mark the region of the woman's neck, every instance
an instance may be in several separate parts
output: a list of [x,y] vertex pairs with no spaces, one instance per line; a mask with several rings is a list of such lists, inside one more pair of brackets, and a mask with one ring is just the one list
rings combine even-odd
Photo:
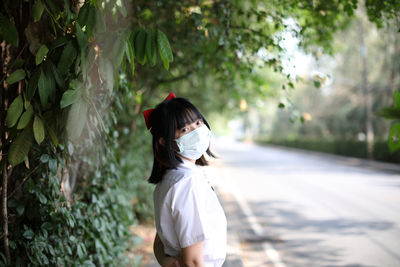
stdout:
[[194,165],[196,161],[197,160],[190,159],[179,154],[177,154],[180,158],[184,159],[193,163]]

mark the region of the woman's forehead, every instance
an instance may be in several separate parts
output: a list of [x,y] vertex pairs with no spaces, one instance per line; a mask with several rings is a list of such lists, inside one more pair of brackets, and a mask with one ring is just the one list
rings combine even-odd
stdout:
[[181,128],[196,121],[197,120],[202,118],[200,114],[194,110],[189,109],[185,109],[181,114],[176,117],[176,124],[177,128]]

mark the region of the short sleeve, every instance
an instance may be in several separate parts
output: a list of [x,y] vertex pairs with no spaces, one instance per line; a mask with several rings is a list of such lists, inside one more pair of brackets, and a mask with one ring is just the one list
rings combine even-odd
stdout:
[[174,226],[181,249],[187,247],[204,240],[207,238],[206,219],[206,194],[204,189],[204,185],[198,179],[195,175],[194,177],[186,177],[174,185],[174,190],[172,198],[171,214]]

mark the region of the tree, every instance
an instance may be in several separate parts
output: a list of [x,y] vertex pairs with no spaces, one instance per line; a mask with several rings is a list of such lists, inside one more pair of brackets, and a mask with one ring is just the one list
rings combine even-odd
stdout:
[[[1,2],[0,22],[2,78],[1,103],[2,198],[3,262],[14,265],[24,265],[28,262],[39,265],[69,265],[73,263],[89,265],[126,264],[123,253],[128,245],[128,225],[134,218],[129,210],[130,200],[128,191],[117,184],[128,184],[117,166],[125,166],[121,155],[130,155],[118,144],[138,132],[138,118],[142,109],[162,99],[167,88],[180,82],[190,86],[187,96],[201,96],[202,104],[211,99],[214,107],[223,109],[225,99],[254,98],[267,93],[263,90],[247,90],[238,86],[238,82],[246,80],[256,64],[269,66],[278,73],[282,72],[281,59],[280,33],[291,26],[285,20],[292,17],[298,26],[294,33],[301,37],[303,47],[311,50],[321,47],[328,52],[332,50],[330,42],[333,32],[345,26],[358,1],[270,1],[265,3],[236,1],[120,1],[94,0],[81,2],[56,0],[8,1]],[[137,166],[133,171],[144,171],[143,159],[135,158],[131,166]],[[292,86],[291,77],[287,76],[286,86]],[[381,14],[391,14],[384,5]],[[133,114],[129,121],[123,113]],[[260,57],[260,50],[265,50],[266,56]],[[140,180],[143,175],[136,172],[136,179]],[[393,7],[397,7],[395,2],[386,2]],[[143,140],[136,138],[136,144]],[[206,84],[213,86],[202,88]]]

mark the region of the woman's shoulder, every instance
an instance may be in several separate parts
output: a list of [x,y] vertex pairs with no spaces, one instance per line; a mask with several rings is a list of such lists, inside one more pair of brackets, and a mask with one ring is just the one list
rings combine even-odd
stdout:
[[198,169],[193,168],[189,168],[185,166],[180,165],[175,169],[171,169],[167,171],[164,177],[163,181],[167,182],[168,184],[173,185],[184,181],[193,179],[201,174]]

